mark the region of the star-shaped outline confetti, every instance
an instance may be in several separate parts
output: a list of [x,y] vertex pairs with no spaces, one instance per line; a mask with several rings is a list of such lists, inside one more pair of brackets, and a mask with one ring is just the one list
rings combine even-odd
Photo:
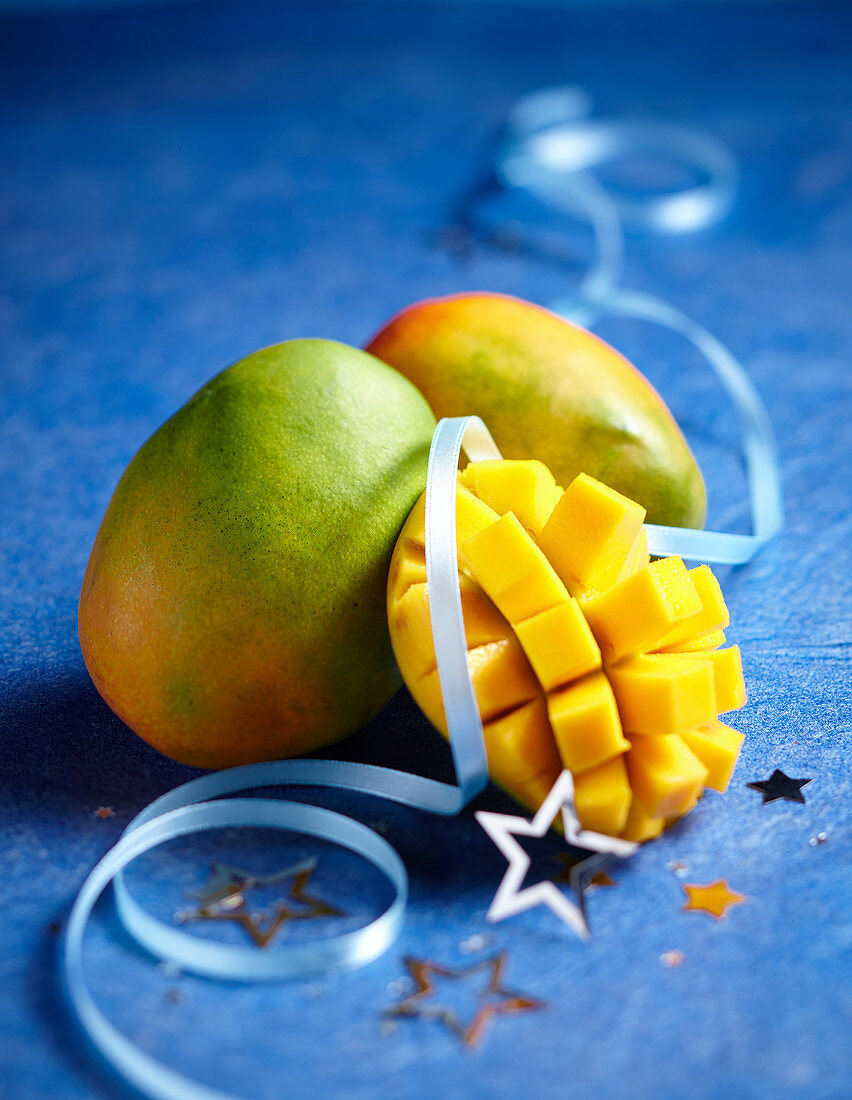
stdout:
[[[416,986],[415,990],[396,1005],[382,1013],[387,1018],[419,1018],[440,1020],[466,1047],[475,1046],[480,1042],[489,1023],[498,1016],[543,1009],[546,1002],[509,990],[503,985],[502,978],[507,958],[505,951],[463,968],[453,968],[408,956],[403,960]],[[483,1003],[467,1025],[462,1024],[456,1012],[439,1004],[424,1005],[420,1003],[435,992],[434,976],[457,981],[483,970],[490,971],[490,979],[486,988],[477,997],[481,1001],[490,996],[497,996],[503,999],[494,1004]]]
[[682,888],[687,897],[687,901],[682,907],[682,911],[698,911],[706,913],[718,921],[725,917],[729,908],[734,905],[743,903],[748,896],[731,890],[725,880],[720,879],[706,885],[692,884],[683,884]]
[[[287,921],[346,915],[344,911],[307,892],[306,887],[318,863],[317,857],[311,857],[268,875],[257,875],[218,861],[212,863],[212,874],[203,888],[189,893],[202,903],[194,909],[182,911],[178,916],[179,923],[195,920],[230,921],[243,927],[255,944],[261,948],[266,948]],[[252,889],[277,883],[288,879],[294,879],[286,898],[308,907],[304,909],[292,909],[284,902],[275,903],[275,914],[267,928],[263,928],[260,917],[248,910],[245,898]]]
[[812,778],[792,778],[786,775],[781,769],[776,768],[768,780],[748,782],[746,786],[762,793],[764,805],[780,799],[804,804],[806,800],[800,789],[811,782]]
[[[639,847],[635,843],[582,829],[574,808],[574,785],[571,771],[563,770],[532,820],[494,812],[477,811],[475,817],[508,861],[508,866],[486,915],[487,920],[496,922],[542,904],[546,905],[582,939],[589,939],[590,933],[585,913],[584,883],[587,878],[598,873],[610,857],[628,857]],[[549,879],[523,889],[523,882],[530,865],[530,858],[512,834],[534,837],[544,837],[561,811],[565,840],[572,846],[592,853],[587,859],[579,861],[571,868],[570,877],[578,902],[573,902]]]

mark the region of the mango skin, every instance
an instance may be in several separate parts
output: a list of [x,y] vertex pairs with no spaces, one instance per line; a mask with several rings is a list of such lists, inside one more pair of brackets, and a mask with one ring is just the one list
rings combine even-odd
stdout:
[[84,577],[79,608],[79,635],[85,663],[100,694],[121,718],[156,749],[183,763],[214,768],[300,754],[340,739],[373,717],[400,686],[385,616],[385,589],[391,553],[399,530],[425,484],[429,446],[435,422],[426,402],[409,382],[365,352],[326,340],[296,340],[259,351],[218,374],[144,444],[122,477],[101,524]]
[[537,458],[549,467],[559,484],[568,485],[578,473],[585,472],[646,507],[649,523],[693,527],[703,527],[707,500],[701,472],[669,410],[647,380],[621,355],[597,337],[538,306],[509,296],[479,293],[424,300],[400,312],[369,343],[366,350],[397,369],[421,390],[438,418],[476,413],[482,417],[506,459]]

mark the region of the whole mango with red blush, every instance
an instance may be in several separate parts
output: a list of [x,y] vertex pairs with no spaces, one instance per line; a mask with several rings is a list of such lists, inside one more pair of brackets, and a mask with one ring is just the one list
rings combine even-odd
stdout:
[[101,524],[84,577],[79,608],[79,633],[85,663],[104,700],[141,737],[170,757],[196,766],[221,767],[299,754],[335,741],[365,724],[400,686],[385,615],[385,587],[392,550],[402,523],[424,486],[434,418],[421,394],[402,376],[363,351],[325,340],[296,340],[259,351],[218,374],[144,444],[120,480]]
[[650,523],[694,527],[703,526],[706,504],[702,474],[671,413],[653,387],[623,356],[593,334],[536,305],[508,296],[479,293],[424,300],[408,307],[390,321],[367,345],[368,351],[397,369],[419,388],[438,417],[477,414],[484,419],[503,454],[508,459],[538,458],[550,469],[560,485],[568,485],[581,471],[600,480],[644,506]]

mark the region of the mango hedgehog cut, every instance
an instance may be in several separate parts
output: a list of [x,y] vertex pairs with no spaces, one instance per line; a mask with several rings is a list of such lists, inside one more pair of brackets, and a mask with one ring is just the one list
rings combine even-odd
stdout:
[[[482,719],[490,777],[530,812],[537,809],[564,767],[574,775],[577,813],[583,827],[640,842],[655,837],[694,806],[705,789],[726,790],[743,737],[719,717],[746,704],[739,648],[724,646],[729,617],[718,582],[706,564],[689,570],[678,557],[649,560],[644,508],[583,473],[562,492],[545,466],[536,460],[472,462],[459,474],[456,496],[459,575],[470,673]],[[408,690],[438,731],[448,735],[436,668],[425,566],[425,497],[420,497],[402,529],[391,562],[387,598],[389,629],[396,659]]]

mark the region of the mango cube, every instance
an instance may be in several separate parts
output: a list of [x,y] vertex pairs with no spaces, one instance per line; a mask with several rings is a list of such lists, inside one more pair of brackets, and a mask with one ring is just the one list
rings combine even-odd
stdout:
[[483,461],[470,463],[459,476],[460,481],[464,484],[500,516],[512,512],[526,529],[534,535],[538,534],[552,511],[557,497],[555,481],[547,466],[536,460],[506,460],[502,461]]
[[674,624],[701,611],[701,601],[691,577],[680,558],[670,557],[653,562],[618,583],[602,594],[583,601],[583,612],[601,648],[605,661],[614,662],[653,648],[671,629]]
[[747,700],[742,668],[741,653],[739,647],[735,645],[724,649],[703,652],[702,657],[710,661],[713,667],[716,707],[718,714],[741,708]]
[[615,582],[624,566],[645,518],[644,508],[587,475],[581,473],[571,483],[556,504],[539,537],[539,544],[561,579],[575,596],[591,591],[604,590]]
[[[561,764],[554,772],[544,772],[532,779],[516,784],[512,782],[510,792],[514,798],[534,813],[544,801],[561,773]],[[554,823],[554,828],[561,829],[561,817],[558,817]]]
[[681,654],[673,655],[642,655],[610,668],[608,672],[624,730],[632,734],[665,735],[678,733],[713,721],[717,714],[713,667],[703,653],[700,658]]
[[689,662],[699,659],[710,664],[713,676],[715,707],[716,715],[741,708],[747,702],[739,647],[735,645],[725,649],[711,650],[689,653],[674,653],[666,654],[674,660]]
[[641,843],[659,836],[663,831],[667,823],[663,815],[653,816],[646,811],[634,796],[627,818],[626,823],[620,835],[624,839],[636,843]]
[[619,756],[577,776],[575,780],[575,808],[582,828],[615,836],[625,827],[632,798],[632,794],[623,756]]
[[700,607],[698,611],[678,623],[659,641],[659,648],[666,649],[685,643],[701,635],[722,630],[729,625],[730,617],[718,581],[708,566],[702,565],[689,571],[689,575],[694,585],[700,600]]
[[425,552],[424,548],[411,541],[407,541],[404,553],[397,554],[393,557],[389,579],[388,590],[389,606],[415,584],[425,584],[427,579]]
[[[487,722],[536,698],[540,692],[537,680],[516,638],[509,637],[474,648],[468,652],[468,666],[477,702],[483,722]],[[413,685],[412,693],[433,724],[446,732],[446,725],[437,668]]]
[[[456,493],[456,526],[457,542],[459,546],[464,541],[495,522],[499,515],[460,484]],[[405,525],[405,536],[421,548],[425,548],[425,494],[422,494],[415,505]]]
[[725,634],[722,630],[712,631],[676,645],[659,650],[666,653],[692,653],[716,649],[724,645],[726,638]]
[[[437,667],[432,632],[428,585],[413,585],[398,601],[390,613],[394,620],[399,645],[408,658],[408,667],[417,679]],[[478,586],[470,578],[462,576],[460,580],[460,591],[467,646],[469,650],[490,642],[511,637],[511,627]]]
[[552,777],[551,784],[562,770],[561,763],[551,729],[544,700],[540,698],[484,725],[484,737],[490,774],[498,785],[512,787],[516,783],[534,782],[541,775]]
[[652,817],[683,814],[694,805],[707,778],[707,769],[678,735],[649,737],[645,736],[630,737],[631,747],[626,759],[627,770],[633,792],[648,815]]
[[516,625],[515,632],[543,688],[548,691],[597,669],[601,664],[600,650],[576,600],[570,598]]
[[650,563],[650,557],[648,547],[647,531],[643,526],[634,540],[616,580],[616,583],[627,578]]
[[568,593],[544,555],[527,533],[514,514],[508,513],[463,543],[460,549],[462,559],[474,578],[508,620],[514,625],[568,599]]
[[419,679],[436,667],[436,663],[427,593],[427,585],[423,584],[409,587],[389,611],[389,621],[394,634],[398,662],[405,677]]
[[548,696],[547,705],[551,724],[563,765],[577,775],[607,761],[627,750],[629,746],[623,735],[614,695],[606,676],[600,671]]
[[706,786],[723,793],[727,788],[744,738],[742,734],[721,722],[715,721],[706,726],[680,734],[682,740],[707,769]]

